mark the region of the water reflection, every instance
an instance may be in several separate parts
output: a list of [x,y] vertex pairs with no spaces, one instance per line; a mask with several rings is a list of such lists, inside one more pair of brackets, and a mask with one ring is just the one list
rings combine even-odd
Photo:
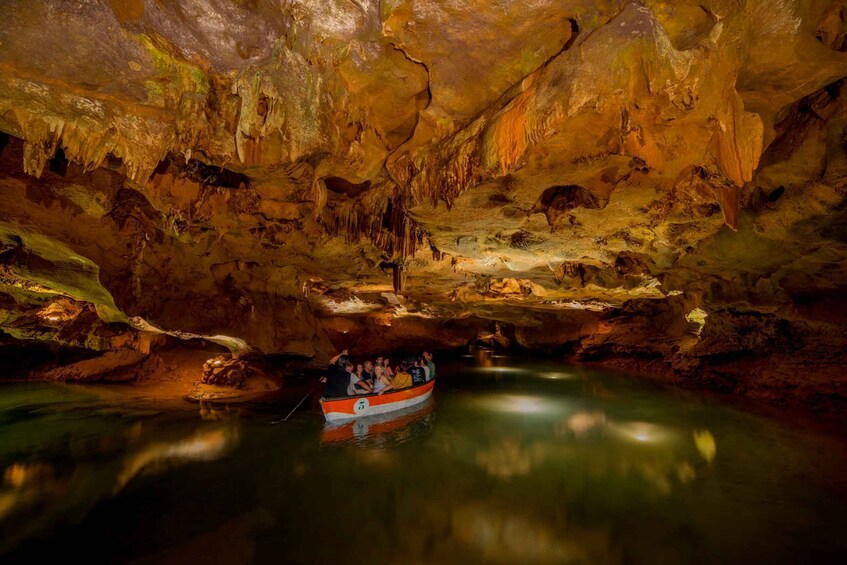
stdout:
[[627,440],[644,443],[653,443],[666,442],[673,439],[674,433],[670,428],[661,426],[650,422],[640,421],[634,421],[618,422],[609,420],[605,426],[613,433]]
[[228,404],[222,404],[201,400],[199,403],[199,414],[201,419],[209,421],[228,420],[239,417],[242,413],[242,408]]
[[326,422],[321,437],[321,444],[326,445],[346,445],[353,444],[386,447],[404,442],[429,432],[432,425],[432,415],[435,405],[434,397],[430,397],[425,403],[385,414],[372,416],[334,423]]
[[165,470],[170,466],[192,461],[210,461],[220,458],[230,450],[238,440],[238,428],[233,426],[223,426],[199,430],[185,439],[167,442],[154,442],[137,451],[133,452],[124,459],[123,467],[118,475],[113,490],[113,495],[118,492],[137,475],[144,471],[153,472]]
[[[283,425],[270,426],[263,407],[234,409],[212,404],[192,406],[178,416],[166,412],[108,409],[86,397],[50,397],[51,389],[11,402],[15,390],[0,398],[0,559],[11,562],[34,561],[73,551],[86,552],[94,562],[143,559],[150,563],[220,561],[230,563],[321,562],[374,563],[576,563],[835,562],[842,550],[840,518],[847,495],[835,488],[847,471],[842,442],[804,449],[790,431],[701,402],[689,402],[607,377],[565,367],[534,365],[507,375],[443,365],[436,399],[402,412],[333,425],[324,423],[319,409],[305,407]],[[825,469],[810,466],[809,453],[830,453]]]
[[[84,515],[91,506],[103,498],[115,495],[135,477],[144,472],[160,472],[189,461],[209,461],[220,457],[232,447],[238,438],[237,427],[228,426],[202,429],[185,438],[168,441],[154,440],[150,437],[131,437],[132,446],[119,467],[109,460],[100,460],[115,452],[115,443],[108,441],[102,442],[103,451],[89,451],[85,458],[75,463],[56,464],[51,460],[56,456],[46,453],[44,461],[36,462],[30,460],[11,463],[3,470],[3,482],[0,488],[0,519],[4,520],[4,542],[10,542],[18,535],[29,535],[71,515]],[[120,434],[125,440],[128,434]]]
[[566,525],[546,522],[530,518],[522,511],[514,509],[504,511],[496,506],[482,503],[471,503],[454,507],[451,525],[460,541],[477,549],[485,561],[504,563],[606,563],[618,561],[610,539],[610,532],[605,528],[586,528],[573,524]]
[[694,430],[693,433],[694,442],[698,451],[705,460],[710,463],[714,460],[717,450],[716,441],[713,434],[708,430]]
[[[465,434],[435,435],[439,448],[446,454],[470,460],[491,478],[513,482],[522,477],[545,477],[551,474],[583,480],[589,479],[604,484],[628,483],[637,484],[646,492],[667,496],[693,481],[705,470],[699,463],[703,460],[711,464],[717,449],[717,439],[709,429],[687,429],[644,419],[645,410],[640,410],[643,419],[630,419],[612,414],[607,410],[584,407],[588,402],[567,396],[489,393],[464,396],[462,401],[479,415],[475,424],[467,425]],[[492,413],[502,414],[500,418],[493,418]],[[483,438],[482,442],[472,439]]]
[[[0,524],[3,534],[0,544],[0,553],[14,546],[19,540],[56,527],[60,524],[81,520],[100,500],[117,495],[134,479],[140,475],[163,472],[192,461],[212,461],[230,452],[239,439],[239,424],[233,420],[212,425],[198,422],[190,428],[161,426],[147,419],[150,411],[106,409],[86,399],[81,410],[79,399],[69,394],[48,409],[38,404],[23,405],[12,414],[0,411],[5,420],[4,431],[14,440],[0,444]],[[36,451],[21,450],[40,434],[46,440]]]
[[527,475],[532,471],[533,467],[544,460],[548,452],[545,446],[536,442],[524,447],[519,439],[509,437],[505,437],[501,439],[492,441],[489,447],[477,453],[475,457],[476,463],[492,476],[504,478],[509,478],[520,475]]
[[478,405],[487,409],[500,412],[520,414],[529,414],[554,415],[566,409],[562,402],[548,399],[540,396],[505,394],[498,394],[496,395],[487,395],[483,396],[478,399]]
[[567,417],[554,428],[555,433],[560,436],[568,431],[572,433],[577,437],[582,437],[592,430],[604,427],[607,421],[605,412],[601,411],[580,411]]

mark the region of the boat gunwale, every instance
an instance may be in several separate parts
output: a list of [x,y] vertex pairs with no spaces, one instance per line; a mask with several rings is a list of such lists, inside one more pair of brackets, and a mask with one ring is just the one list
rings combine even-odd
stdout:
[[341,397],[324,398],[322,395],[319,400],[323,404],[344,401],[348,401],[352,399],[374,397],[391,398],[392,395],[404,393],[425,387],[431,384],[434,385],[436,378],[434,378],[421,384],[411,386],[381,394],[377,393],[372,393],[357,395],[352,395]]

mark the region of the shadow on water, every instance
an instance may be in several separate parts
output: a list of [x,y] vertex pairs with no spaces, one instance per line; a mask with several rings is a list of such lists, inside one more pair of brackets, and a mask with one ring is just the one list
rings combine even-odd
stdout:
[[743,412],[688,393],[663,390],[615,375],[560,364],[509,359],[488,354],[439,364],[439,380],[433,400],[405,411],[333,424],[325,423],[318,406],[302,407],[287,421],[273,427],[268,421],[291,411],[289,404],[235,408],[203,404],[190,412],[151,407],[109,405],[83,388],[20,384],[0,387],[0,556],[7,563],[80,555],[97,562],[180,563],[374,562],[501,563],[835,563],[845,558],[843,506],[847,500],[845,440]]

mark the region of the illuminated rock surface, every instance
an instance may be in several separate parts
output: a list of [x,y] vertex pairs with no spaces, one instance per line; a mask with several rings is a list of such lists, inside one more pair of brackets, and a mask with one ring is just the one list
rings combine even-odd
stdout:
[[71,3],[13,0],[0,4],[0,326],[8,349],[38,340],[110,354],[118,365],[175,339],[203,338],[237,353],[279,354],[323,364],[336,348],[456,347],[483,335],[532,349],[553,351],[756,396],[797,399],[813,407],[829,407],[847,394],[845,378],[847,261],[847,119],[842,88],[847,67],[843,3],[822,1],[599,2],[542,0],[524,3],[430,0],[356,1],[102,0]]

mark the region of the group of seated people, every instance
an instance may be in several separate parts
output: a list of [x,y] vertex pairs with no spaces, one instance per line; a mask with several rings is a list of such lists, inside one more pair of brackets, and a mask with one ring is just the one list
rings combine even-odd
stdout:
[[354,365],[346,349],[330,360],[326,382],[325,397],[332,398],[365,394],[382,394],[389,391],[402,389],[424,383],[435,378],[435,366],[431,352],[423,352],[421,356],[410,356],[393,368],[389,358],[380,356],[374,361],[366,360],[361,363]]

